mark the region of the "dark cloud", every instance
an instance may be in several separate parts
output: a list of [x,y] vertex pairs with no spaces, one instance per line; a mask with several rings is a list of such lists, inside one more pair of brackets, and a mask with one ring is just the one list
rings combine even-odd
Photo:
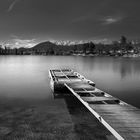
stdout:
[[7,11],[10,12],[11,12],[14,7],[19,0],[13,0],[13,1],[10,5]]
[[26,40],[26,39],[30,39],[35,38],[41,40],[47,39],[60,40],[87,40],[96,38],[97,40],[104,39],[112,39],[117,38],[123,34],[127,36],[132,38],[140,36],[140,26],[139,28],[140,20],[139,14],[140,12],[140,0],[101,0],[103,1],[96,0],[0,0],[0,36],[1,40],[10,39],[12,35],[15,35],[21,37]]

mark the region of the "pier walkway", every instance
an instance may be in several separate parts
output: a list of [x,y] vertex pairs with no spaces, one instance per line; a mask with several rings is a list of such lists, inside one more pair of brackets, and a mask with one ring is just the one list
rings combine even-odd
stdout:
[[99,89],[96,88],[93,83],[89,80],[88,80],[79,74],[71,71],[63,71],[63,73],[61,69],[61,71],[57,71],[56,75],[55,70],[53,73],[54,79],[60,80],[67,88],[77,99],[81,101],[86,108],[107,128],[118,140],[140,140],[140,109],[137,108],[124,102],[119,99],[112,96]]

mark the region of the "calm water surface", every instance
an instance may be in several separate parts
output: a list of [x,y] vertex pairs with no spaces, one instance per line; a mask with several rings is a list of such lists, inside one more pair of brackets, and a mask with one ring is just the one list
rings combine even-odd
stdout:
[[[89,79],[95,82],[97,87],[107,92],[112,95],[117,97],[135,106],[140,108],[140,101],[139,103],[140,95],[140,58],[123,58],[115,57],[117,58],[109,57],[90,57],[68,56],[0,56],[0,94],[1,106],[10,102],[14,103],[16,105],[20,106],[22,102],[27,102],[31,104],[39,104],[44,103],[43,106],[44,110],[52,113],[56,112],[55,116],[62,118],[63,117],[58,115],[62,114],[66,114],[64,119],[58,122],[64,126],[64,120],[72,122],[72,124],[77,121],[75,115],[73,118],[69,116],[69,113],[74,114],[69,106],[69,101],[62,99],[54,99],[52,92],[49,85],[48,70],[55,68],[69,68],[73,69],[77,71]],[[79,128],[75,127],[76,131],[78,129],[84,129],[77,127]],[[75,126],[70,125],[72,130]],[[72,135],[76,140],[75,134]],[[80,112],[79,114],[78,119],[80,116]],[[52,121],[56,120],[56,118]]]
[[79,72],[96,83],[96,86],[125,101],[140,108],[140,101],[139,103],[140,95],[140,58],[122,58],[100,57],[91,57],[57,56],[1,56],[0,59],[0,96],[8,98],[22,98],[27,99],[31,98],[36,99],[52,98],[52,94],[50,90],[48,74],[48,69],[59,68],[70,68],[75,70]]

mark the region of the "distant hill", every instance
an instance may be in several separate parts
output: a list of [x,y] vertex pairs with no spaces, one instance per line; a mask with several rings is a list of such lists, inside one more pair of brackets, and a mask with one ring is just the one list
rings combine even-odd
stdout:
[[47,42],[42,42],[38,44],[31,48],[31,49],[38,50],[46,50],[56,47],[57,45],[49,41],[45,41]]
[[40,53],[51,54],[64,54],[79,53],[93,53],[94,49],[95,49],[95,45],[92,42],[80,44],[70,45],[57,45],[49,41],[44,42],[40,43],[35,46],[31,48],[34,52],[35,50],[35,53],[40,54]]

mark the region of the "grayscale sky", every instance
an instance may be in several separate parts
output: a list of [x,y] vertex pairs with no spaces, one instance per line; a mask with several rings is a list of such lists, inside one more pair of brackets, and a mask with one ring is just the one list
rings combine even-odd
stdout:
[[17,45],[26,44],[31,45],[39,41],[48,40],[70,40],[77,41],[84,40],[103,41],[101,40],[107,41],[119,39],[121,35],[124,35],[131,39],[139,39],[140,33],[140,0],[0,0],[0,41],[2,42],[4,41],[9,43],[14,43]]

